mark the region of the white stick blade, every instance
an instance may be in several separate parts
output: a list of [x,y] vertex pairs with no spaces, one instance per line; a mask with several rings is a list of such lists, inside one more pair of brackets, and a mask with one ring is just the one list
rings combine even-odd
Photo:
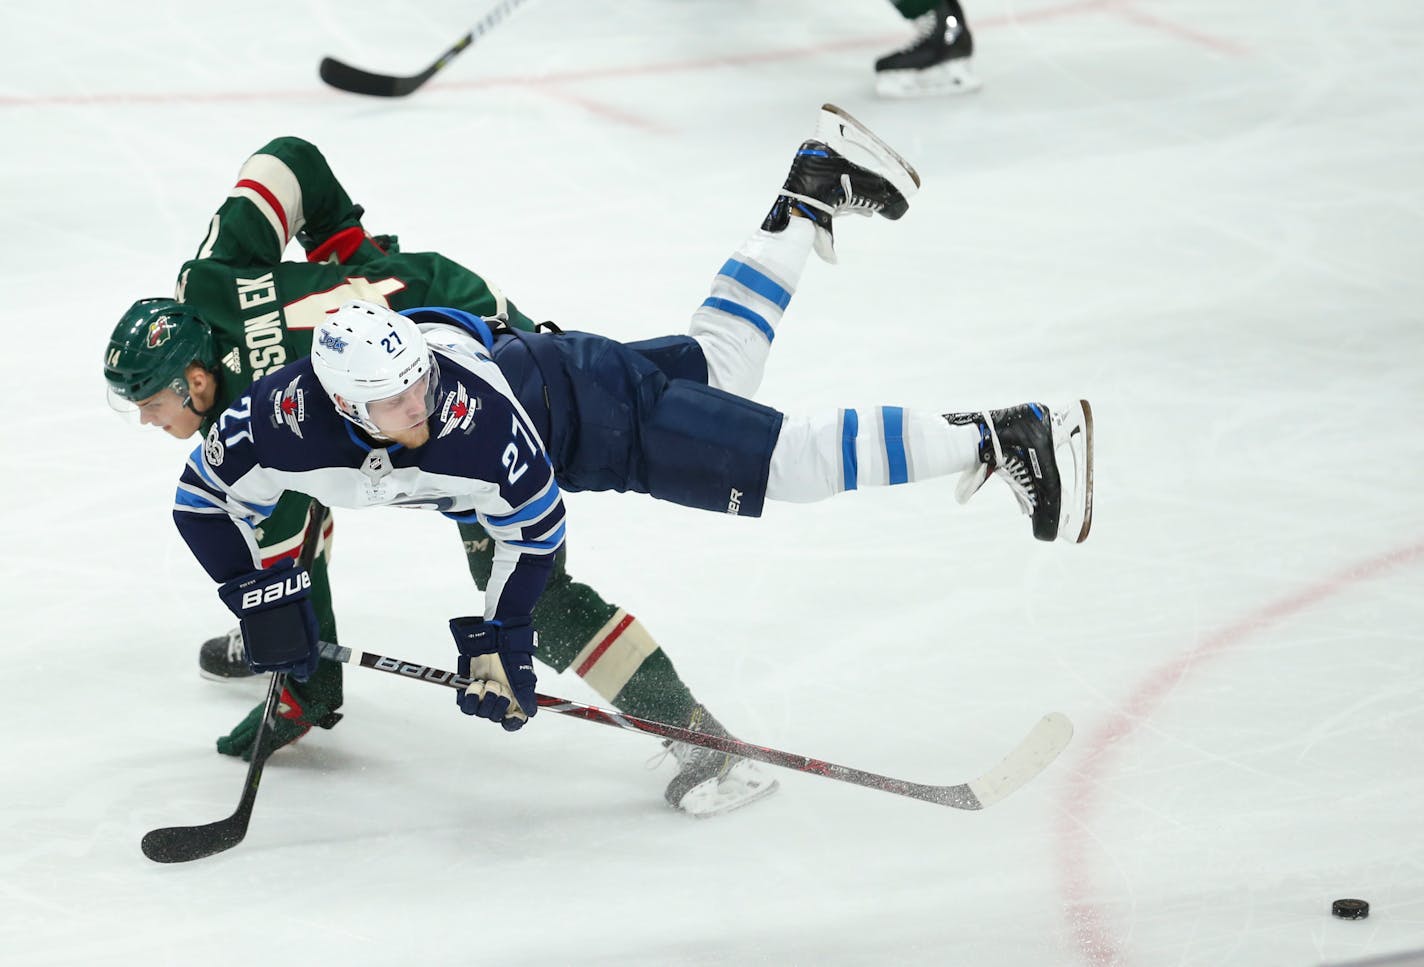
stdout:
[[1034,727],[1022,743],[1016,748],[997,766],[968,784],[970,789],[984,807],[997,803],[1016,791],[1043,771],[1068,745],[1073,734],[1073,725],[1066,715],[1056,712],[1045,715]]

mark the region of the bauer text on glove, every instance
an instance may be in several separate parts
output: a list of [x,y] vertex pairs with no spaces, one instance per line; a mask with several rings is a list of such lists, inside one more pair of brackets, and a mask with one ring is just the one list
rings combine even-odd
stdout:
[[220,598],[239,619],[249,665],[255,671],[290,671],[300,682],[308,679],[317,666],[319,636],[318,623],[310,598],[311,578],[305,568],[284,560],[269,568],[249,573],[224,584],[218,590]]

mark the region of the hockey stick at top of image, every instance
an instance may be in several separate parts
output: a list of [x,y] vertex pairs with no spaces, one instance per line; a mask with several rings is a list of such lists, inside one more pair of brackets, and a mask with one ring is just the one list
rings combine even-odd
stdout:
[[[152,830],[143,836],[140,846],[145,856],[157,863],[182,863],[210,856],[235,846],[243,840],[247,832],[265,764],[274,749],[263,752],[262,743],[286,687],[287,674],[274,672],[271,677],[262,718],[258,725],[253,741],[251,757],[238,807],[230,817],[202,825],[166,827]],[[326,508],[316,501],[312,501],[298,562],[302,567],[310,568],[315,558],[326,516]],[[332,722],[322,726],[329,728]]]
[[325,57],[319,65],[319,77],[328,85],[348,92],[379,97],[404,97],[416,91],[481,36],[499,24],[526,0],[502,0],[452,46],[423,71],[409,76],[386,75],[363,70],[331,57]]
[[[961,810],[979,810],[998,803],[1041,773],[1067,746],[1074,732],[1070,720],[1061,713],[1048,713],[1031,730],[1025,739],[994,768],[969,782],[952,785],[932,785],[909,782],[747,742],[644,719],[626,713],[611,711],[543,694],[536,694],[538,708],[625,730],[645,733],[783,767]],[[472,680],[452,672],[322,641],[321,657],[457,690],[466,687]]]

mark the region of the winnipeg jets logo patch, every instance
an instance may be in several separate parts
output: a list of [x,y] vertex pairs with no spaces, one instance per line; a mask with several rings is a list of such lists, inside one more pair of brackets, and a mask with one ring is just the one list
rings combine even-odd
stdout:
[[439,417],[442,427],[436,439],[443,438],[457,429],[467,434],[471,431],[476,413],[480,408],[480,401],[477,397],[472,399],[463,384],[457,382],[455,390],[447,393],[439,412]]
[[284,425],[299,438],[304,438],[300,424],[305,418],[305,391],[297,385],[302,377],[297,375],[287,386],[273,394],[272,399],[273,403],[272,422],[274,426]]

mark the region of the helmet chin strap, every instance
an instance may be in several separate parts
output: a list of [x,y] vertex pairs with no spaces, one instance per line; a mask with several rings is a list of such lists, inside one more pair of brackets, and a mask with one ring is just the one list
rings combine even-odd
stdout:
[[215,405],[203,410],[198,409],[193,403],[191,393],[183,399],[183,407],[189,410],[202,419],[206,419],[215,409]]
[[[182,385],[182,406],[201,418],[206,419],[215,411],[217,399],[217,382],[220,378],[220,373],[215,369],[213,370],[203,370],[212,376],[214,383],[213,404],[202,410],[198,409],[193,402],[193,396],[189,382],[185,376],[180,377]],[[175,392],[178,387],[174,386]]]

